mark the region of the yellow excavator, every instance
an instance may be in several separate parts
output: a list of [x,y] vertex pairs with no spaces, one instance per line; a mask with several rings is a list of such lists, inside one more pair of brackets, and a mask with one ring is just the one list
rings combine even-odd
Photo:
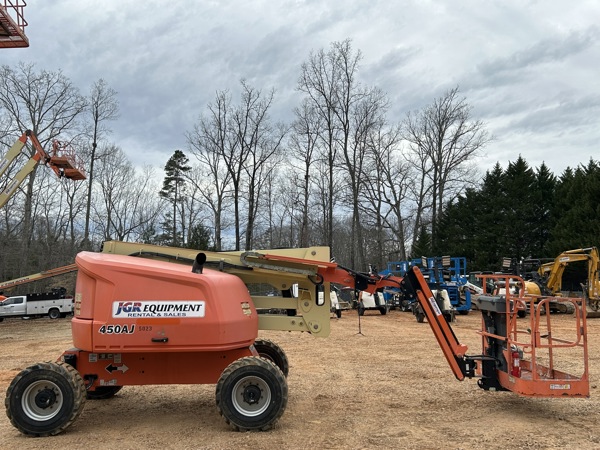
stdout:
[[541,264],[537,270],[538,278],[534,280],[530,280],[526,282],[526,292],[531,295],[536,295],[560,297],[562,289],[562,280],[565,269],[571,263],[583,261],[587,262],[587,281],[582,284],[583,295],[586,300],[587,318],[600,318],[600,278],[599,265],[600,257],[596,247],[583,248],[565,251],[560,254],[551,262]]

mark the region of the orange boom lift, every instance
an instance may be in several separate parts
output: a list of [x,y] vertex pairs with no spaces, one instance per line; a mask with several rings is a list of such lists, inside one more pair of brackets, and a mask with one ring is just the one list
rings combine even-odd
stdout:
[[4,206],[15,193],[20,185],[39,163],[46,165],[60,178],[65,178],[73,180],[84,180],[86,176],[81,162],[77,160],[74,150],[70,145],[61,142],[57,140],[53,141],[53,147],[52,152],[48,154],[44,149],[33,132],[27,129],[8,151],[5,156],[0,159],[0,177],[2,177],[7,170],[21,153],[22,150],[29,141],[33,147],[33,155],[29,159],[11,180],[6,183],[0,193],[0,208]]
[[[61,433],[79,416],[87,399],[110,398],[126,385],[195,384],[214,384],[217,410],[235,430],[265,430],[271,428],[285,410],[288,398],[287,375],[290,367],[284,351],[274,342],[258,338],[258,329],[301,331],[324,337],[329,334],[330,304],[328,296],[319,296],[319,292],[329,292],[331,282],[369,292],[392,287],[418,300],[456,379],[478,378],[480,387],[486,390],[509,390],[522,395],[548,397],[585,397],[589,395],[585,310],[580,301],[572,300],[578,309],[575,338],[572,342],[556,336],[549,326],[540,328],[541,317],[531,304],[527,340],[518,334],[517,311],[528,306],[510,295],[481,295],[483,353],[475,356],[466,355],[467,347],[458,341],[419,269],[415,267],[402,278],[360,273],[330,262],[329,248],[281,249],[259,252],[200,252],[194,250],[110,241],[105,243],[102,253],[81,252],[76,258],[78,270],[72,331],[74,348],[65,351],[55,363],[40,363],[22,370],[12,381],[7,391],[5,403],[8,417],[14,426],[26,435],[45,436]],[[550,365],[540,365],[540,352],[559,348],[583,350],[583,373],[577,377],[555,368],[552,352]],[[253,283],[268,283],[282,292],[282,296],[250,296],[248,285]],[[276,307],[288,314],[269,313]]]

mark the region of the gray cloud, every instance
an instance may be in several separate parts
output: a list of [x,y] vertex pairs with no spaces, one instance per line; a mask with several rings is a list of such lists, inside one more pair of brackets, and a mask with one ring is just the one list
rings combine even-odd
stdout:
[[[175,149],[185,149],[185,135],[219,90],[229,89],[236,100],[242,77],[259,90],[277,90],[271,117],[277,120],[290,120],[300,97],[295,89],[302,64],[312,52],[348,38],[364,55],[359,79],[366,85],[377,86],[390,96],[389,122],[399,122],[407,111],[419,109],[457,84],[473,108],[474,117],[483,119],[496,139],[479,165],[516,159],[520,153],[534,165],[551,160],[555,171],[597,155],[600,129],[597,124],[600,96],[600,31],[596,23],[600,13],[600,4],[579,2],[498,0],[483,3],[473,0],[450,3],[443,1],[371,1],[285,0],[273,2],[262,0],[215,2],[205,0],[196,2],[56,0],[52,2],[30,1],[25,9],[31,48],[0,51],[0,64],[34,61],[39,69],[62,70],[85,94],[96,80],[103,77],[119,94],[121,117],[113,126],[112,140],[123,148],[136,164],[147,162],[162,167]],[[569,150],[569,160],[564,159],[565,149]]]

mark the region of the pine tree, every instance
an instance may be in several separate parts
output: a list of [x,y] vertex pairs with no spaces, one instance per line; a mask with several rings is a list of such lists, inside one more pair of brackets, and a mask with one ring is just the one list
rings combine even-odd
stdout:
[[200,223],[192,227],[188,241],[186,247],[199,250],[215,251],[214,245],[211,245],[211,234],[210,229]]
[[561,177],[556,192],[556,206],[553,213],[556,224],[551,233],[551,241],[548,246],[552,257],[566,250],[596,246],[600,246],[600,204],[598,200],[600,196],[600,164],[591,159],[587,166],[581,166],[574,170],[568,168]]
[[[184,211],[185,183],[186,185],[185,173],[192,169],[188,164],[189,160],[181,150],[175,150],[174,154],[167,162],[164,169],[166,174],[165,178],[163,182],[163,187],[159,194],[162,198],[167,200],[172,206],[170,213],[166,214],[163,226],[165,233],[170,239],[169,244],[173,246],[179,246],[184,244],[183,239],[184,233],[181,229],[184,223]],[[180,219],[180,227],[177,221],[178,215]]]
[[426,226],[421,226],[420,232],[411,252],[412,254],[412,258],[417,258],[423,256],[431,256],[432,250],[432,246],[431,235],[427,230]]
[[534,220],[532,224],[532,235],[533,241],[531,245],[532,255],[537,258],[553,257],[554,255],[549,251],[548,246],[551,231],[556,223],[552,213],[555,203],[555,194],[557,186],[557,180],[546,165],[542,164],[538,169],[536,175],[536,189],[532,193],[534,204]]
[[532,256],[534,235],[533,223],[537,221],[534,202],[536,187],[536,178],[534,172],[523,158],[519,157],[517,161],[509,163],[504,175],[503,189],[504,197],[504,218],[503,223],[506,230],[506,252],[505,256],[518,259]]

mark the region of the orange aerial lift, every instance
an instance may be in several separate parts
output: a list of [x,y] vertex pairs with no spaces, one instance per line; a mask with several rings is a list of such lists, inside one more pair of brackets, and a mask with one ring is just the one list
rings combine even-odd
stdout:
[[0,177],[2,177],[14,160],[20,155],[22,150],[26,145],[29,140],[34,150],[33,155],[18,172],[13,179],[8,182],[0,192],[0,208],[4,206],[13,195],[24,180],[34,169],[40,163],[44,164],[54,171],[58,177],[76,180],[82,180],[86,178],[85,173],[80,162],[76,158],[74,151],[70,145],[54,140],[52,152],[49,155],[44,149],[32,131],[26,130],[21,136],[13,145],[2,159],[0,159]]
[[[270,429],[284,412],[288,398],[287,374],[289,367],[285,353],[276,343],[258,338],[258,329],[301,331],[324,337],[329,334],[330,306],[328,296],[318,296],[320,291],[328,292],[331,282],[370,292],[391,286],[417,298],[448,363],[457,379],[479,377],[479,386],[486,390],[509,390],[521,395],[551,397],[589,397],[585,311],[580,299],[570,299],[578,309],[574,342],[555,336],[549,326],[540,328],[541,315],[532,309],[527,340],[521,339],[516,321],[517,311],[527,306],[517,297],[482,294],[481,298],[483,354],[467,356],[467,347],[458,341],[419,269],[415,266],[402,278],[356,272],[331,262],[328,248],[280,249],[261,252],[206,252],[112,241],[105,243],[102,253],[80,252],[76,258],[78,270],[72,331],[74,348],[65,351],[55,363],[40,363],[24,369],[13,379],[6,393],[6,412],[12,424],[25,435],[46,436],[62,433],[80,414],[86,400],[110,398],[126,385],[195,384],[216,384],[216,403],[218,411],[236,431]],[[555,368],[552,351],[550,365],[538,364],[539,352],[558,348],[582,350],[583,373],[575,377]],[[265,282],[284,292],[297,285],[298,296],[265,297],[249,295],[248,284]],[[257,309],[274,306],[287,310],[288,314],[258,314]]]
[[0,5],[0,48],[5,48],[28,47],[30,42],[25,34],[25,28],[28,24],[23,15],[23,9],[26,5],[26,2],[21,0],[4,0]]

